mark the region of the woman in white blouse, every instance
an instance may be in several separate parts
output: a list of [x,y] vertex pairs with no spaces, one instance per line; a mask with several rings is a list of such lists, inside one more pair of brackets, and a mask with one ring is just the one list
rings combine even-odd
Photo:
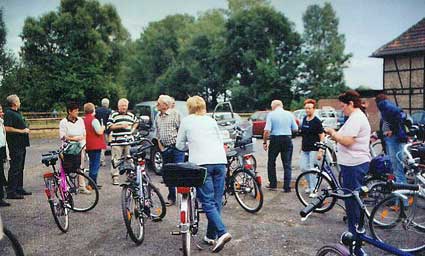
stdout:
[[[86,132],[84,122],[82,118],[78,117],[79,110],[79,106],[75,102],[71,102],[67,104],[67,116],[60,121],[59,126],[59,136],[62,141],[79,142],[83,148],[86,143]],[[76,169],[81,168],[84,161],[84,149],[79,156],[64,155],[63,168],[67,171],[71,171]],[[80,193],[87,194],[91,193],[84,185],[79,188]],[[84,183],[84,180],[80,179],[80,183]]]
[[222,197],[224,190],[224,186],[227,160],[221,135],[216,121],[210,117],[206,115],[206,104],[202,97],[194,96],[187,99],[187,105],[190,115],[183,119],[181,122],[177,138],[176,147],[180,150],[186,149],[186,143],[188,144],[189,152],[189,161],[196,164],[207,168],[207,177],[203,186],[197,188],[197,196],[206,214],[208,221],[207,233],[204,238],[204,242],[213,245],[212,251],[217,252],[223,249],[224,245],[231,240],[231,235],[228,233],[221,216]]

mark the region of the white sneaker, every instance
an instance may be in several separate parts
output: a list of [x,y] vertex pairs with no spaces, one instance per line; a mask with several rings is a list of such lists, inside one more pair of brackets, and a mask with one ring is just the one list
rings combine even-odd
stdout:
[[206,236],[203,237],[203,242],[209,245],[214,245],[215,241],[214,239],[211,239]]
[[226,233],[219,237],[212,249],[212,252],[216,253],[220,251],[224,248],[224,245],[232,239],[232,236],[228,233]]
[[119,183],[118,176],[114,176],[112,179],[112,184],[115,185],[119,185]]
[[318,197],[318,194],[313,192],[312,192],[309,194],[309,198],[313,198]]

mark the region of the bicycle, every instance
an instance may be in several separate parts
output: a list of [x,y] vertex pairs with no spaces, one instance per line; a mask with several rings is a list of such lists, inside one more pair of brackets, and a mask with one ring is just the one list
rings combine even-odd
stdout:
[[412,185],[402,190],[397,190],[391,189],[391,182],[386,186],[389,186],[387,197],[378,204],[373,210],[370,217],[373,221],[369,223],[370,232],[374,238],[388,243],[395,244],[404,251],[411,252],[418,252],[425,249],[425,170],[420,168],[410,153],[409,148],[418,144],[409,143],[404,146],[403,151],[407,158],[408,168],[415,173],[415,177],[416,185]]
[[[328,154],[324,153],[320,168],[312,169],[302,173],[297,178],[295,184],[296,195],[301,203],[306,206],[316,197],[318,193],[324,189],[330,189],[334,191],[342,189],[342,185],[339,180],[342,180],[342,177],[337,179],[330,165],[328,158]],[[382,198],[380,191],[382,182],[386,180],[386,177],[365,176],[365,184],[369,189],[369,193],[365,194],[363,198],[365,200],[366,210],[366,216],[369,217],[372,209]],[[325,200],[321,206],[314,209],[314,212],[319,213],[325,213],[331,210],[337,203],[337,197],[330,197],[329,200]],[[329,146],[322,142],[318,142],[314,144],[319,148],[325,151],[333,151]],[[338,205],[342,208],[345,208],[341,205]],[[338,176],[342,176],[340,172]]]
[[242,152],[236,148],[243,148],[246,144],[240,141],[242,129],[237,130],[236,128],[237,134],[235,147],[231,150],[226,150],[227,162],[227,169],[225,181],[225,189],[223,195],[223,206],[227,204],[228,195],[234,195],[237,201],[242,208],[248,212],[255,213],[259,211],[262,207],[264,199],[262,190],[261,189],[261,176],[258,176],[256,170],[256,162],[255,158],[251,153],[243,155],[239,152]]
[[[347,189],[338,189],[337,191],[329,190],[323,190],[321,195],[316,198],[305,207],[300,213],[301,217],[305,218],[306,217],[317,208],[321,206],[326,198],[331,197],[338,199],[345,199],[354,198],[356,203],[360,206],[360,217],[359,221],[356,225],[356,228],[354,234],[347,231],[342,234],[341,239],[342,244],[334,244],[326,245],[320,248],[315,256],[334,255],[346,256],[353,255],[359,256],[362,255],[366,255],[362,247],[364,243],[369,244],[386,252],[401,256],[410,256],[411,254],[367,235],[364,227],[366,207],[363,203],[360,197],[360,193],[367,193],[368,188],[364,186],[359,190],[351,191]],[[412,185],[400,184],[394,184],[394,189],[398,189],[413,188]],[[346,192],[346,194],[340,193],[338,192]]]
[[22,247],[18,239],[17,238],[8,228],[4,227],[0,217],[0,255],[4,256],[13,255],[20,256],[24,256],[24,252]]
[[[112,163],[114,168],[118,168],[120,175],[127,174],[127,183],[121,184],[122,190],[121,199],[122,213],[127,232],[127,233],[136,245],[141,245],[144,240],[145,231],[144,227],[145,223],[148,218],[156,222],[162,220],[166,214],[166,209],[165,202],[159,190],[151,181],[146,169],[146,162],[145,158],[147,149],[148,150],[155,146],[147,139],[143,139],[140,141],[136,141],[129,144],[134,145],[143,144],[130,149],[130,155],[121,157],[116,164],[113,160]],[[134,162],[138,163],[135,166]]]
[[[66,143],[57,151],[50,151],[46,154],[42,154],[42,163],[47,167],[51,166],[53,172],[44,173],[43,177],[45,185],[45,194],[49,203],[55,222],[58,227],[62,232],[67,233],[69,226],[69,211],[71,210],[77,212],[86,212],[91,210],[97,205],[99,198],[98,188],[94,181],[87,175],[86,175],[84,170],[72,170],[66,173],[63,167],[63,153],[70,144],[71,143]],[[60,159],[59,171],[56,167],[56,163]]]
[[[187,163],[171,164],[165,164],[163,168],[163,178],[165,185],[173,187],[177,187],[177,189],[179,213],[178,224],[179,231],[171,232],[171,235],[181,235],[182,241],[182,249],[183,255],[187,256],[191,254],[191,245],[192,237],[196,236],[199,230],[200,213],[204,213],[196,198],[196,187],[202,186],[204,184],[207,174],[206,168],[202,167],[186,162]],[[201,250],[204,249],[196,242],[196,246]]]

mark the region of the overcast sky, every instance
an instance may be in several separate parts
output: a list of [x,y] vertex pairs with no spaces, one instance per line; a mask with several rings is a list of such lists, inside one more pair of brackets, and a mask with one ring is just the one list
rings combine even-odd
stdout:
[[[425,17],[425,0],[335,0],[330,1],[339,18],[339,32],[346,35],[346,51],[353,54],[350,65],[345,71],[345,78],[349,86],[355,88],[360,85],[364,85],[374,88],[382,88],[382,59],[370,58],[371,53],[396,37]],[[211,8],[227,8],[227,0],[100,0],[101,3],[112,3],[116,7],[124,25],[130,33],[133,39],[137,39],[142,31],[150,22],[160,20],[166,16],[178,13],[185,13],[196,15]],[[0,0],[0,5],[4,10],[4,19],[7,29],[7,47],[18,53],[21,44],[20,35],[26,16],[38,17],[48,11],[57,10],[60,0]],[[325,1],[319,0],[272,0],[271,2],[274,7],[288,17],[295,25],[296,30],[301,33],[303,29],[302,16],[308,6],[315,3],[323,5]]]

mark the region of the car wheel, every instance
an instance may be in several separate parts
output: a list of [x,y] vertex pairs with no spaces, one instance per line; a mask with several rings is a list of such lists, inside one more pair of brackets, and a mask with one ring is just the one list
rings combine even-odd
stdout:
[[163,165],[163,161],[161,153],[158,147],[154,147],[151,156],[150,165],[150,169],[154,171],[156,175],[161,175],[161,170]]

